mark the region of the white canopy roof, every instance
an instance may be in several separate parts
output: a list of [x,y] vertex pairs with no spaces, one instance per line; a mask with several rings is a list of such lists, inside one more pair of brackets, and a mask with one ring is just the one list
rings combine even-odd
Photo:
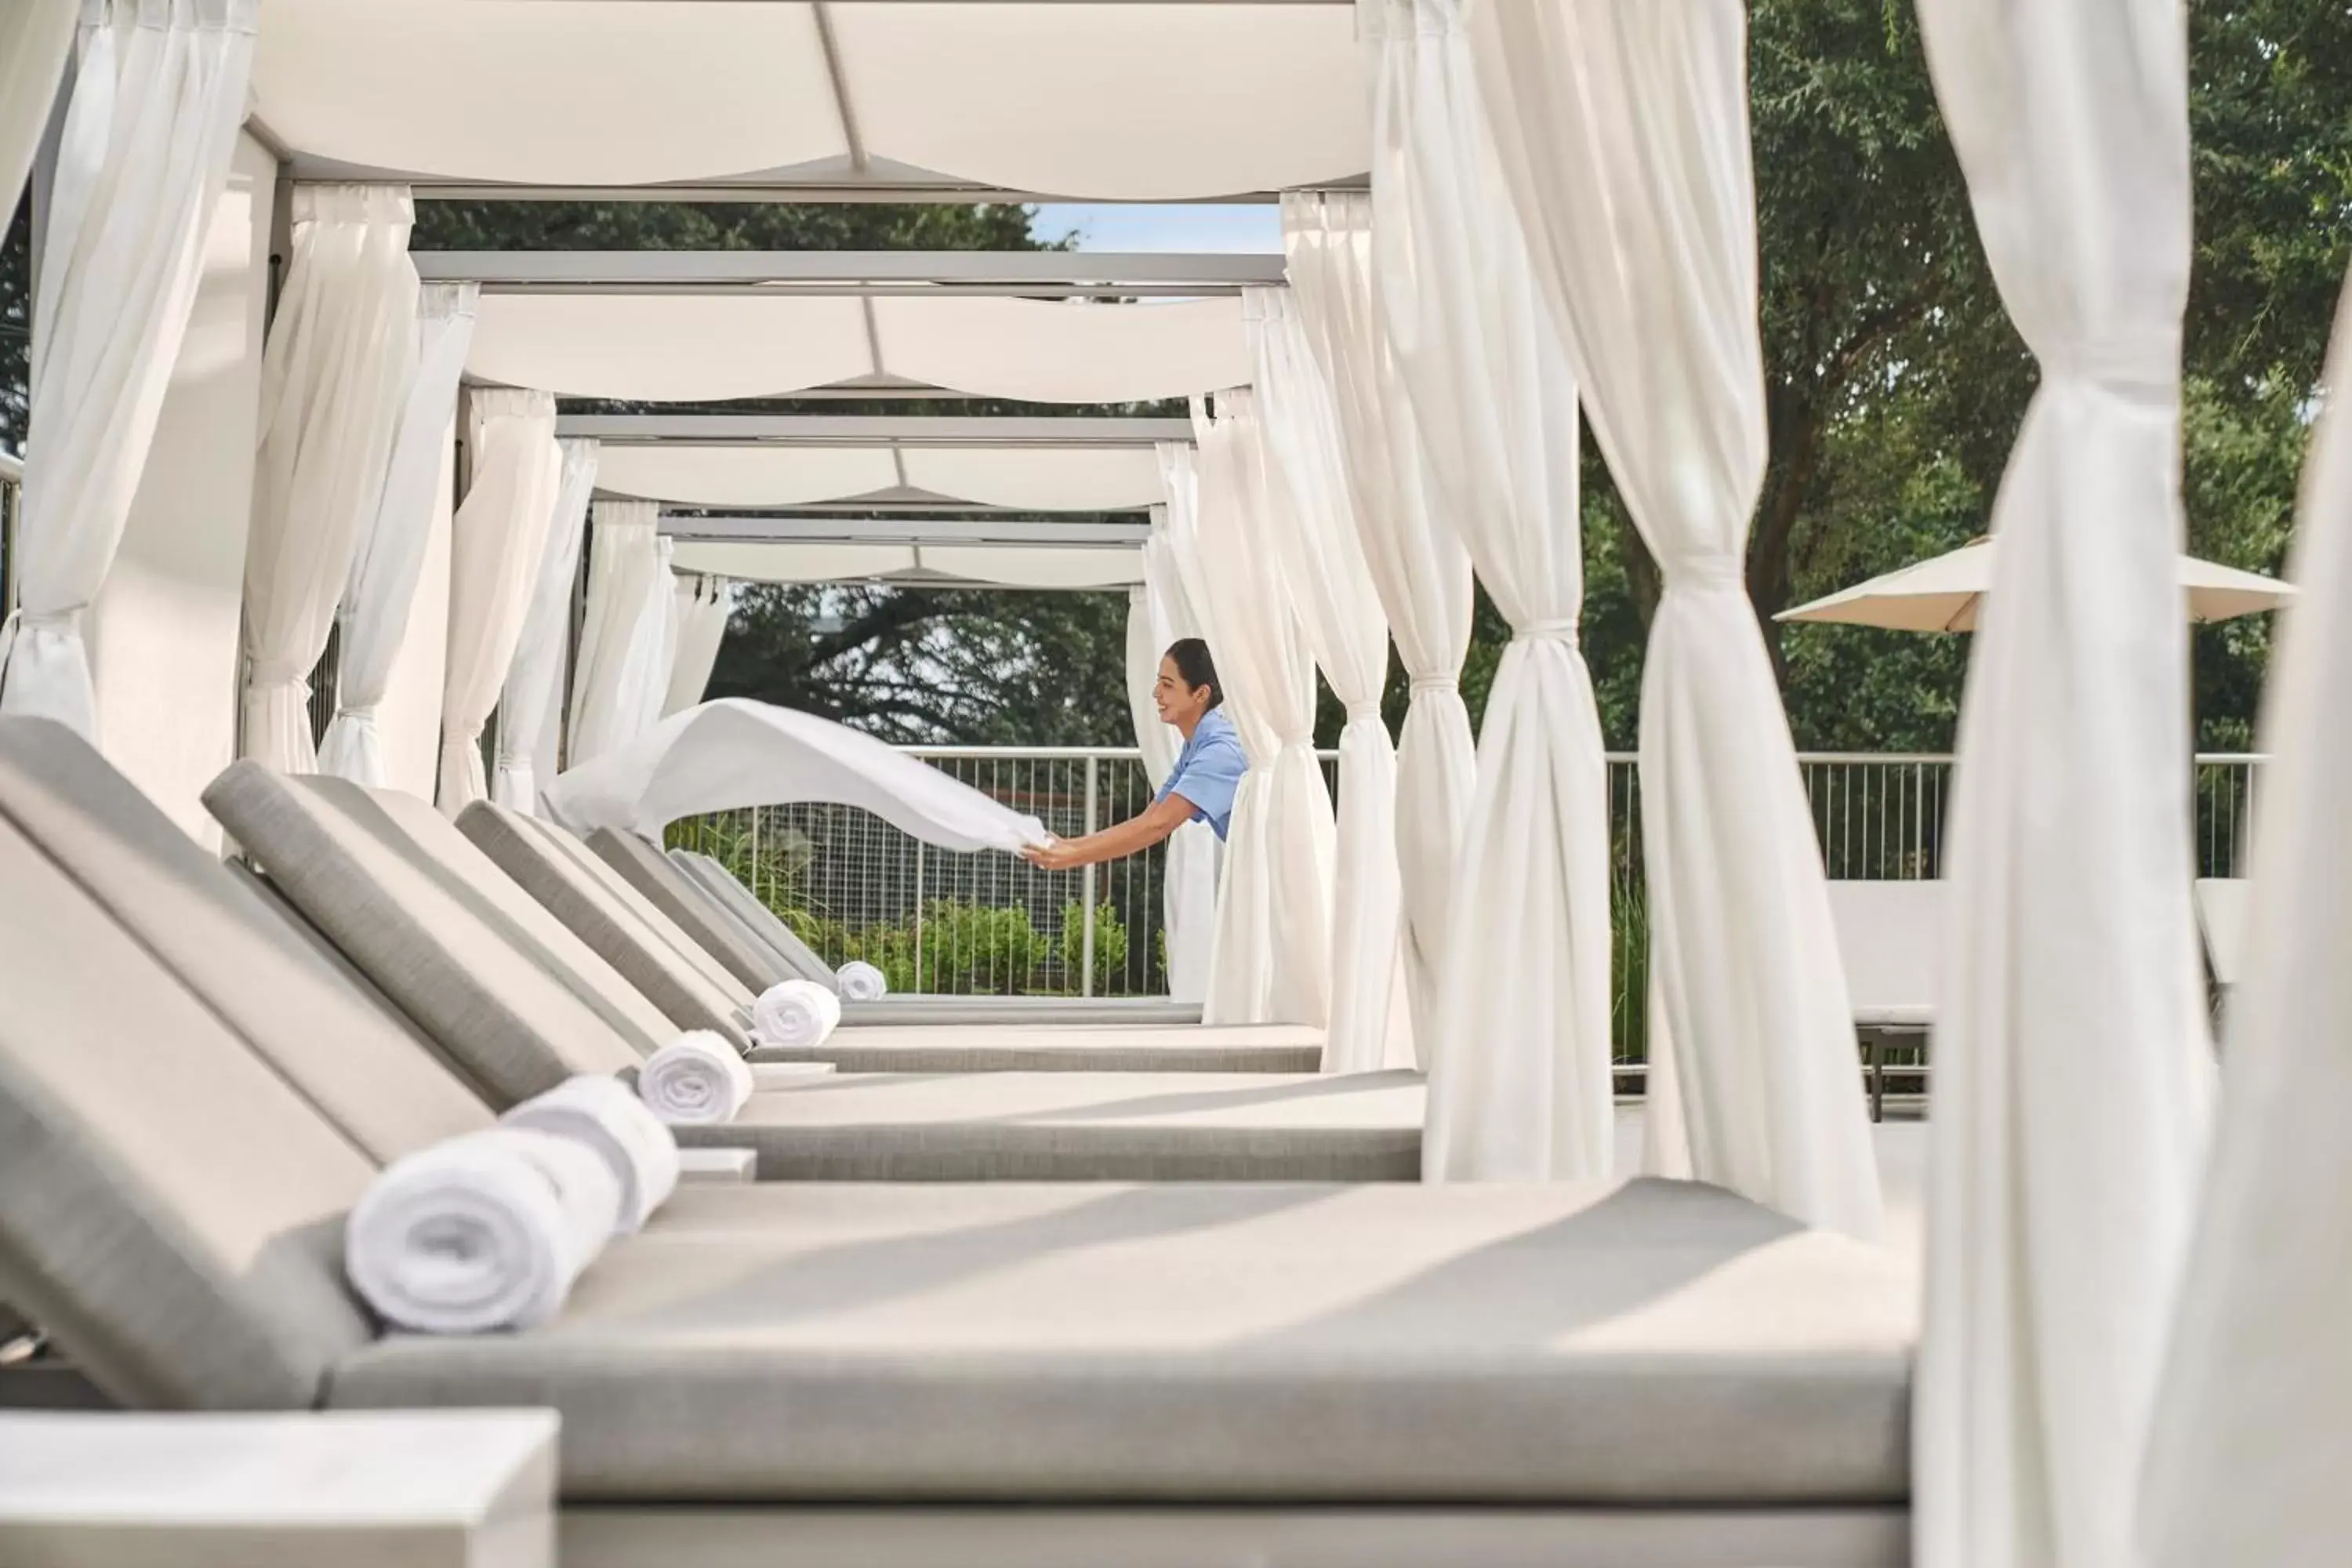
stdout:
[[1120,304],[982,297],[934,299],[614,293],[488,294],[480,300],[467,369],[475,378],[571,396],[656,401],[712,401],[781,395],[860,378],[890,377],[978,395],[1043,402],[1124,403],[1187,395],[1246,384],[1252,373],[1237,297]]
[[1149,447],[951,447],[872,445],[859,447],[614,445],[601,449],[597,481],[600,491],[685,506],[774,508],[904,494],[906,490],[986,506],[1039,511],[1131,510],[1159,503],[1165,494],[1156,455]]
[[883,581],[941,585],[966,584],[1055,589],[1126,587],[1142,581],[1142,553],[1138,546],[969,545],[828,542],[743,542],[681,541],[675,549],[674,566],[680,573],[719,575],[740,581],[776,584]]
[[432,182],[586,186],[728,181],[753,175],[769,184],[969,183],[984,188],[1077,198],[1174,200],[1260,193],[1354,178],[1369,167],[1367,100],[1351,5],[1340,4],[916,4],[838,0],[824,5],[760,0],[726,4],[591,0],[264,0],[255,69],[256,119],[293,154],[298,177],[363,173]]

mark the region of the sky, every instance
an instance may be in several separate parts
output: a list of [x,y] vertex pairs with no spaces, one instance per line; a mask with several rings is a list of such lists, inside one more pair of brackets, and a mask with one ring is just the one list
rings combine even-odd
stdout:
[[1241,205],[1098,205],[1047,204],[1038,207],[1031,226],[1033,237],[1052,242],[1075,230],[1082,250],[1132,253],[1280,253],[1282,247],[1279,206],[1275,203]]

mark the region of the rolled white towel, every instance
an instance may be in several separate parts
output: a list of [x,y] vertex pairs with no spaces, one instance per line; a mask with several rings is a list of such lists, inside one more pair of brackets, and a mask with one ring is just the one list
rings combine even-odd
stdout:
[[637,1095],[660,1121],[673,1124],[709,1125],[733,1121],[755,1089],[751,1069],[730,1041],[712,1031],[698,1030],[686,1033],[648,1058],[638,1073]]
[[806,1048],[821,1044],[840,1023],[842,1000],[828,989],[808,979],[791,979],[770,987],[756,999],[753,1009],[753,1034],[764,1045]]
[[612,1168],[622,1191],[615,1235],[636,1232],[677,1187],[679,1175],[678,1149],[667,1125],[627,1085],[610,1076],[581,1075],[512,1108],[500,1120],[501,1123],[575,1139],[596,1151]]
[[839,967],[835,972],[841,997],[845,1000],[863,1002],[878,1000],[888,993],[887,983],[881,970],[865,961],[853,961]]
[[348,1216],[344,1266],[353,1289],[383,1320],[400,1328],[432,1333],[467,1333],[532,1326],[559,1310],[574,1281],[612,1234],[622,1200],[619,1184],[604,1158],[577,1141],[524,1128],[499,1127],[460,1137],[403,1157],[377,1174]]

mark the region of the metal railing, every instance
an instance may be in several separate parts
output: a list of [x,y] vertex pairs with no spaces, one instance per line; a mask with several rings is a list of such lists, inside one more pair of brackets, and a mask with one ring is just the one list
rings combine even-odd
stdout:
[[[860,809],[820,805],[759,808],[686,820],[671,828],[671,841],[714,854],[835,963],[858,956],[881,964],[900,988],[1003,994],[1138,995],[1164,993],[1164,854],[1160,848],[1081,871],[1047,871],[1003,855],[951,853],[924,845]],[[1834,879],[1913,879],[1940,877],[1953,761],[1947,754],[1801,753],[1800,770],[1828,875]],[[1151,788],[1135,748],[930,747],[907,750],[1014,810],[1037,816],[1056,835],[1075,836],[1135,815],[1150,801]],[[1611,753],[1608,771],[1612,882],[1614,1053],[1627,1066],[1645,1060],[1648,936],[1638,768],[1632,753]],[[2254,809],[2258,756],[2212,753],[2196,758],[2197,869],[2200,877],[2239,877]],[[1336,752],[1323,752],[1328,779],[1336,775]]]
[[0,618],[15,611],[17,602],[16,555],[21,513],[23,467],[20,458],[0,451]]

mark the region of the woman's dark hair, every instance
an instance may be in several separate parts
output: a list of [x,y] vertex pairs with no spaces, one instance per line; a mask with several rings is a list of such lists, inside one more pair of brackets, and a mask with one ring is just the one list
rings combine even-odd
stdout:
[[1191,690],[1205,686],[1210,689],[1209,709],[1222,705],[1223,694],[1207,643],[1197,637],[1178,639],[1166,649],[1166,657],[1173,662],[1180,677]]

